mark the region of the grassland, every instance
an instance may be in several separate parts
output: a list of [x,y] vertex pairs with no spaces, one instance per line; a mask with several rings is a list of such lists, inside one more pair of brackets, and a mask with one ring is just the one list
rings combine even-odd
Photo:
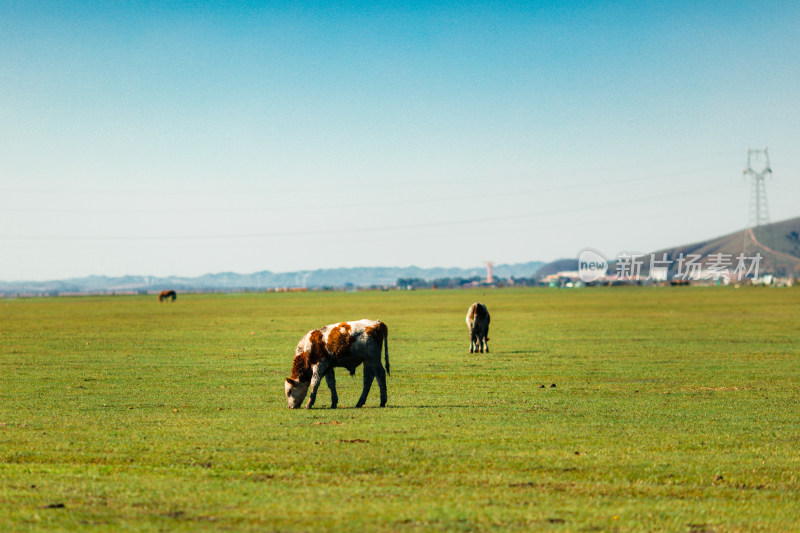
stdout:
[[[615,288],[568,291],[537,289],[466,291],[206,295],[180,295],[175,304],[159,304],[154,297],[99,297],[0,300],[0,531],[58,530],[449,531],[797,531],[800,527],[800,290],[753,288]],[[342,319],[379,318],[389,325],[390,376],[388,408],[380,409],[375,385],[365,408],[353,410],[362,382],[339,371],[339,410],[330,410],[328,389],[322,385],[315,410],[287,411],[281,383],[288,374],[295,344],[307,330]],[[491,354],[469,355],[464,315],[468,305],[480,299],[492,312]]]

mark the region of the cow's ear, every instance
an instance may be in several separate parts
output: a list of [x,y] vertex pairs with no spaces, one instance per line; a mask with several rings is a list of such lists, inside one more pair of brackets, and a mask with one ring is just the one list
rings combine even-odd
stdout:
[[292,386],[296,386],[297,384],[298,383],[294,380],[290,378],[286,378],[286,382],[288,383]]

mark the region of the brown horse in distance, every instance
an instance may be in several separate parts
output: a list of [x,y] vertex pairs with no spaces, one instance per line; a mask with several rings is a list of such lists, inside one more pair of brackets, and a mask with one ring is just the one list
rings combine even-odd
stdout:
[[171,299],[171,301],[175,301],[177,297],[176,292],[173,290],[164,290],[160,292],[159,297],[159,302],[163,302],[166,298],[167,300]]

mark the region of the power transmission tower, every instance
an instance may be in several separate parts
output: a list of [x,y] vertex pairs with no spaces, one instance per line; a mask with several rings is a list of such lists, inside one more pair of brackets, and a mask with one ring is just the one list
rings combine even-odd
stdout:
[[[767,148],[760,150],[748,149],[747,167],[744,171],[745,177],[751,178],[751,189],[748,224],[744,237],[744,243],[743,252],[746,257],[754,257],[759,252],[764,259],[771,258],[763,267],[777,269],[772,233],[769,223],[769,217],[766,192],[765,178],[772,173],[769,160]],[[761,169],[756,170],[754,166]]]

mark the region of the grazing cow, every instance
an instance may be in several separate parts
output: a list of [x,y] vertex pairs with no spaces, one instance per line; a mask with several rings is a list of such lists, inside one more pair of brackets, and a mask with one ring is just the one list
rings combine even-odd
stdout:
[[163,302],[165,299],[168,300],[175,301],[177,296],[175,291],[173,290],[164,290],[160,292],[159,297],[159,302]]
[[484,304],[477,302],[470,306],[466,318],[466,322],[469,330],[470,338],[470,353],[484,352],[489,353],[487,341],[489,340],[488,335],[490,316],[487,309]]
[[[352,376],[359,365],[364,364],[362,393],[355,407],[362,407],[366,401],[373,379],[377,378],[380,391],[380,406],[384,407],[387,400],[386,382],[385,378],[389,373],[388,344],[388,327],[381,321],[362,320],[328,325],[323,328],[309,331],[298,343],[292,366],[291,375],[285,382],[285,391],[289,409],[299,408],[310,388],[309,399],[305,407],[309,409],[313,406],[320,381],[324,376],[331,391],[332,403],[331,408],[336,408],[338,401],[335,385],[334,367],[345,367]],[[385,370],[381,362],[381,350],[384,346]]]

